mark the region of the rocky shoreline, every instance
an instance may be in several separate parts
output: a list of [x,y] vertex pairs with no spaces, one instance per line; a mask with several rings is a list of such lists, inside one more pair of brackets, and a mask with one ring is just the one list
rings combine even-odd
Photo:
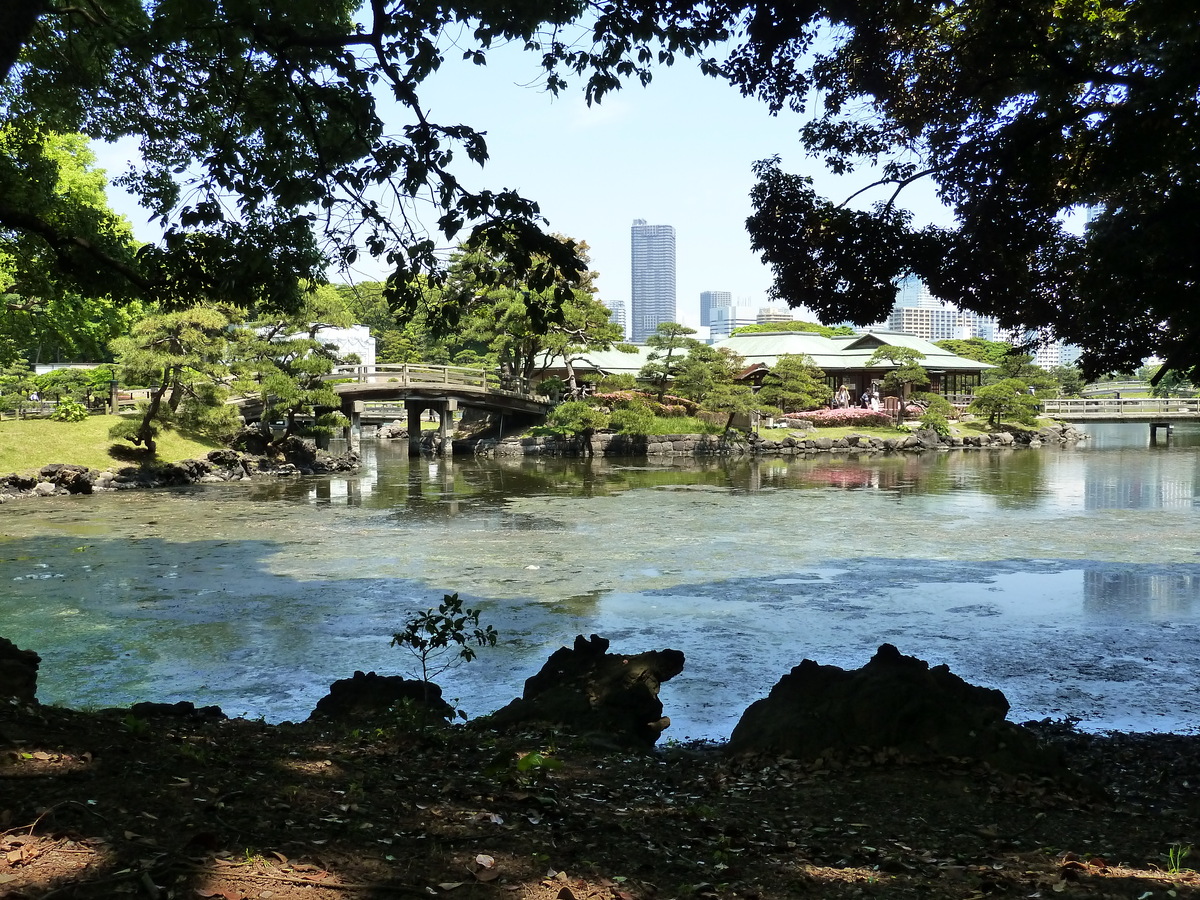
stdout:
[[100,492],[181,486],[200,483],[233,482],[265,477],[288,477],[318,475],[356,471],[360,464],[356,453],[334,456],[317,448],[311,441],[290,438],[277,445],[267,446],[265,440],[256,446],[242,440],[242,449],[213,450],[201,459],[188,459],[177,462],[99,470],[77,465],[55,463],[43,467],[34,474],[12,474],[0,477],[0,504],[23,497],[90,494]]
[[[745,437],[695,434],[637,435],[597,433],[590,440],[591,453],[598,456],[691,456],[795,455],[837,451],[878,452],[912,452],[953,450],[1031,448],[1075,444],[1088,436],[1068,423],[1057,423],[1029,431],[1007,431],[965,436],[942,436],[930,428],[891,438],[856,433],[837,438],[815,436],[812,431],[797,432],[783,439],[767,439],[753,433]],[[454,453],[501,457],[527,455],[568,456],[584,455],[588,449],[584,440],[577,437],[541,436],[454,442]]]

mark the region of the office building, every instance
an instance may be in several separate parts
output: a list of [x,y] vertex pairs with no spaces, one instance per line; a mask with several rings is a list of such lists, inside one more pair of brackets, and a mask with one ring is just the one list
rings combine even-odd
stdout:
[[712,325],[712,310],[722,308],[727,308],[733,305],[732,293],[724,291],[706,291],[700,293],[700,324],[707,327]]
[[620,326],[622,334],[622,340],[627,338],[629,333],[627,312],[624,303],[617,301],[609,301],[601,298],[600,302],[609,309],[611,320],[615,323]]
[[630,338],[635,343],[643,343],[648,336],[654,333],[660,323],[677,321],[676,306],[676,282],[675,229],[668,225],[648,225],[644,219],[634,219],[631,230],[631,307]]
[[886,325],[888,330],[913,335],[929,341],[952,339],[967,339],[976,337],[997,341],[997,324],[995,318],[962,311],[932,295],[926,285],[912,275],[897,282],[897,299]]
[[712,318],[709,328],[710,340],[714,341],[729,337],[736,328],[757,323],[757,312],[754,308],[743,306],[716,307],[712,311]]

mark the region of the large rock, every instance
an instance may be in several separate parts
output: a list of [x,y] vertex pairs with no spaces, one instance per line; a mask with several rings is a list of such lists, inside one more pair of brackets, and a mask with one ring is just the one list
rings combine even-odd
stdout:
[[40,657],[33,651],[21,649],[7,639],[0,637],[0,702],[14,699],[23,703],[35,702],[36,697],[36,686]]
[[489,717],[487,723],[502,728],[531,723],[546,723],[562,726],[578,734],[599,734],[621,746],[652,747],[669,723],[658,695],[661,684],[680,673],[684,666],[684,653],[670,649],[625,655],[607,653],[610,641],[596,635],[587,640],[580,634],[571,648],[562,647],[554,652],[539,672],[526,681],[523,695]]
[[907,759],[920,760],[950,757],[977,759],[1010,771],[1048,772],[1056,768],[1057,759],[1043,751],[1032,734],[1005,720],[1010,706],[1001,691],[969,684],[943,665],[932,668],[923,660],[901,654],[894,646],[885,643],[864,667],[850,671],[805,660],[775,685],[769,696],[750,705],[733,731],[728,749],[733,754],[764,753],[802,759],[876,751],[894,751]]
[[343,721],[369,720],[390,712],[403,703],[427,708],[439,717],[452,718],[455,712],[452,706],[443,699],[439,685],[418,680],[409,680],[399,676],[382,676],[372,672],[356,671],[351,679],[341,679],[333,683],[328,694],[320,700],[310,718]]

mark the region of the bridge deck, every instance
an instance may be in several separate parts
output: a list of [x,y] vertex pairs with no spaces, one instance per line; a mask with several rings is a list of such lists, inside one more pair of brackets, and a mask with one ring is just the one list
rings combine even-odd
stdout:
[[1200,421],[1200,398],[1083,398],[1048,400],[1042,401],[1041,408],[1044,414],[1071,422],[1161,422]]

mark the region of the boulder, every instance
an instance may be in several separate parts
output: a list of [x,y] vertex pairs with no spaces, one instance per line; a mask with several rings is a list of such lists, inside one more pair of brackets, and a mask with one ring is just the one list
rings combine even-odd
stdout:
[[884,751],[918,762],[950,756],[984,761],[1000,769],[1043,774],[1058,770],[1058,758],[1043,749],[1031,733],[1005,720],[1010,706],[1001,691],[969,684],[943,665],[931,668],[927,662],[901,653],[893,646],[885,643],[864,667],[850,671],[805,660],[775,685],[769,696],[750,705],[735,728],[727,749],[734,754],[764,753],[802,759]]
[[487,718],[488,724],[502,728],[537,722],[562,726],[578,734],[598,734],[621,746],[651,748],[670,723],[658,695],[661,684],[680,673],[684,666],[684,653],[670,649],[627,655],[607,653],[610,641],[594,634],[589,640],[579,635],[571,648],[562,647],[553,653],[539,672],[526,681],[522,696]]
[[51,483],[66,490],[69,494],[91,494],[93,490],[93,477],[88,467],[56,463],[45,466],[40,470],[39,474],[42,481]]
[[452,718],[456,711],[443,698],[439,685],[397,676],[382,676],[372,672],[355,671],[351,679],[341,679],[330,685],[330,692],[319,701],[310,718],[340,721],[368,720],[390,712],[399,704],[412,704],[418,707],[426,707],[439,718]]
[[192,701],[181,701],[176,703],[154,702],[141,702],[133,704],[129,709],[130,713],[139,718],[149,719],[154,718],[166,718],[191,722],[222,721],[228,718],[219,706],[211,705],[197,708]]
[[14,700],[24,703],[35,702],[37,675],[41,657],[33,651],[21,649],[7,639],[0,637],[0,701]]

